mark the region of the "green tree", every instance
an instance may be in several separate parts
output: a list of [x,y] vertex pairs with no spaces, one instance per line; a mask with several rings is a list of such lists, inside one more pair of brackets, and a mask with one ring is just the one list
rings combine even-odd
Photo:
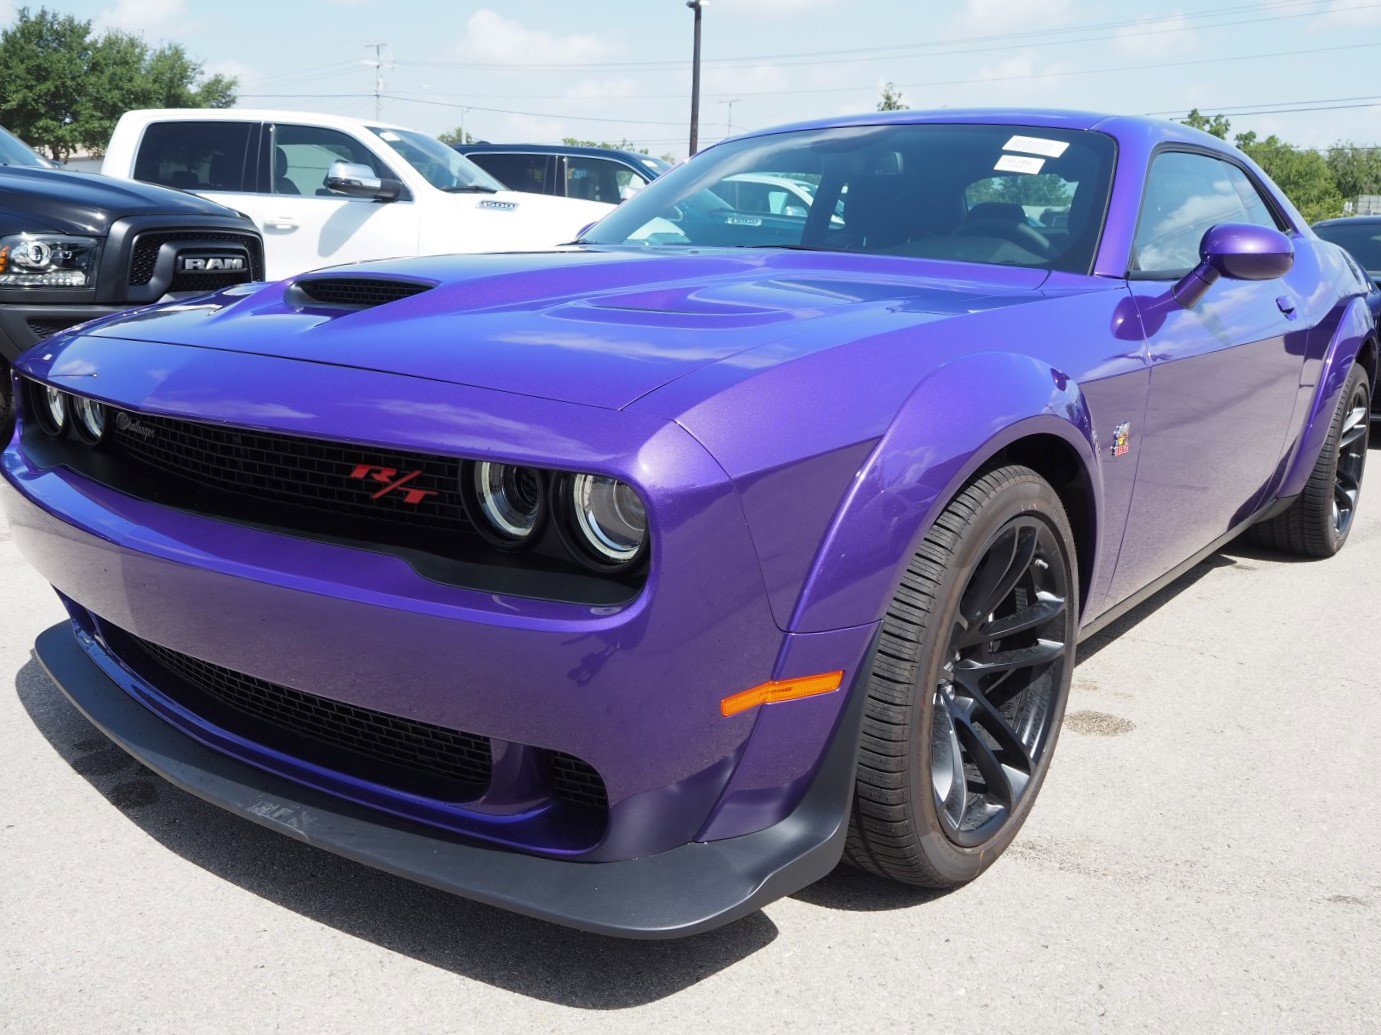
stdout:
[[228,107],[235,102],[237,83],[233,77],[202,75],[202,65],[190,59],[181,46],[170,44],[153,51],[141,38],[115,30],[93,37],[91,22],[39,8],[37,12],[22,7],[13,23],[0,33],[0,69],[4,69],[5,87],[0,93],[0,123],[36,148],[46,150],[59,161],[84,148],[98,153],[105,146],[118,118],[129,109],[151,107]]
[[1227,140],[1230,129],[1230,122],[1228,118],[1222,115],[1207,116],[1201,113],[1198,109],[1194,107],[1182,122],[1186,125],[1206,132],[1223,140]]
[[1308,222],[1313,222],[1342,215],[1344,197],[1340,192],[1325,157],[1315,151],[1295,148],[1273,135],[1261,140],[1254,131],[1235,135],[1234,143],[1258,164],[1287,196]]
[[1340,195],[1347,201],[1359,196],[1381,194],[1381,149],[1358,146],[1348,142],[1340,142],[1329,149],[1325,155],[1325,160]]
[[897,89],[893,82],[888,81],[883,88],[881,97],[875,109],[879,111],[891,111],[908,110],[910,106],[905,102],[901,91]]
[[437,139],[450,147],[475,143],[475,139],[473,135],[459,127],[438,134]]

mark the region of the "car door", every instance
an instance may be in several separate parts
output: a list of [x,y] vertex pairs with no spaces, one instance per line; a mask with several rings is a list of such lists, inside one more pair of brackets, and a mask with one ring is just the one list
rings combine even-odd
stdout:
[[1169,150],[1155,156],[1148,175],[1130,264],[1129,287],[1143,325],[1152,366],[1145,427],[1128,429],[1130,436],[1139,436],[1141,453],[1133,504],[1110,599],[1124,599],[1205,548],[1253,514],[1277,472],[1297,399],[1308,330],[1296,317],[1296,307],[1307,292],[1307,268],[1271,281],[1218,280],[1192,308],[1182,308],[1169,293],[1173,283],[1199,261],[1199,244],[1205,231],[1218,223],[1249,223],[1291,231],[1289,224],[1242,167],[1208,152]]
[[626,165],[606,159],[586,156],[571,155],[564,158],[564,170],[565,196],[615,205],[623,202],[632,182],[637,181],[639,189],[646,181]]
[[370,166],[379,177],[397,179],[396,174],[365,143],[340,130],[304,124],[277,123],[265,126],[260,152],[260,179],[266,189],[237,201],[236,205],[253,219],[264,235],[269,278],[279,279],[324,266],[417,253],[420,229],[417,207],[407,190],[395,201],[348,197],[329,190],[324,182],[331,163],[341,161]]

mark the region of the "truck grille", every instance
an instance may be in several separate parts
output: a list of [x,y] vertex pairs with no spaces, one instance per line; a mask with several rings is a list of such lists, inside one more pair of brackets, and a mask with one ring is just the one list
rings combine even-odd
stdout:
[[[249,280],[264,280],[264,267],[262,242],[256,235],[222,231],[183,230],[179,231],[152,231],[139,234],[135,241],[129,269],[128,282],[129,286],[142,286],[150,284],[155,274],[159,250],[165,243],[184,241],[210,244],[223,243],[242,247],[247,251],[250,262]],[[218,276],[201,274],[187,275],[180,274],[175,276],[168,290],[173,291],[204,290],[210,291],[241,282],[246,278],[241,274]]]
[[[491,746],[488,738],[320,697],[199,660],[119,630],[112,631],[135,648],[135,653],[176,680],[156,679],[159,691],[223,729],[255,742],[284,747],[299,758],[384,785],[405,785],[405,789],[433,791],[438,797],[477,797],[489,786],[493,767]],[[413,780],[396,778],[400,772],[436,782],[431,788],[419,787]],[[139,662],[124,649],[125,661]],[[283,734],[292,742],[283,745]]]
[[[272,523],[319,532],[341,513],[416,528],[423,525],[453,531],[470,531],[459,489],[459,460],[427,454],[353,446],[335,442],[221,426],[172,418],[119,412],[113,420],[114,449],[144,465],[260,505],[266,502],[286,504],[298,510],[298,519],[279,514]],[[419,471],[406,487],[432,493],[412,504],[404,491],[388,492],[373,498],[383,484],[352,476],[363,465],[403,472]],[[218,510],[213,499],[195,509]],[[316,513],[325,526],[313,523],[306,515]]]

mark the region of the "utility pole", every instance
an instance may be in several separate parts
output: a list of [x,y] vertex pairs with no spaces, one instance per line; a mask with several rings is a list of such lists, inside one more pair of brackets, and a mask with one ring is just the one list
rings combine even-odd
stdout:
[[701,36],[702,10],[708,0],[686,0],[686,6],[694,11],[694,31],[691,108],[689,142],[689,157],[693,157],[698,152],[698,129],[700,98]]
[[370,65],[375,69],[374,94],[374,116],[377,121],[381,118],[381,97],[384,87],[382,76],[383,63],[382,58],[382,49],[389,45],[385,42],[365,44],[365,49],[373,48],[375,52],[375,59],[371,62],[366,59],[365,64]]

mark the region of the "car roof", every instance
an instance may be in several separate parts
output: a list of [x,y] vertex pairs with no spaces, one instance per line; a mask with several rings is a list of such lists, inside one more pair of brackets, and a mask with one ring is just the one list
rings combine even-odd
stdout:
[[889,125],[942,124],[1003,125],[1103,132],[1120,139],[1140,139],[1148,143],[1175,142],[1204,146],[1230,153],[1236,149],[1221,139],[1181,123],[1159,118],[1068,109],[1004,108],[993,107],[871,112],[809,120],[765,129],[741,135],[732,139],[746,139],[792,131]]
[[494,144],[483,142],[475,142],[470,144],[454,145],[455,149],[463,154],[479,152],[486,153],[533,153],[590,157],[613,157],[643,165],[649,162],[656,166],[662,163],[654,156],[624,150],[575,145],[529,144]]
[[365,120],[347,116],[299,110],[230,108],[218,109],[175,108],[171,109],[142,109],[128,112],[126,116],[149,122],[167,120],[190,121],[246,121],[269,122],[300,122],[305,119],[320,125],[339,128],[364,128],[373,127],[412,131],[410,127],[379,120]]
[[1312,224],[1312,228],[1316,230],[1320,228],[1342,225],[1368,225],[1381,224],[1381,215],[1355,215],[1338,217],[1322,220]]

